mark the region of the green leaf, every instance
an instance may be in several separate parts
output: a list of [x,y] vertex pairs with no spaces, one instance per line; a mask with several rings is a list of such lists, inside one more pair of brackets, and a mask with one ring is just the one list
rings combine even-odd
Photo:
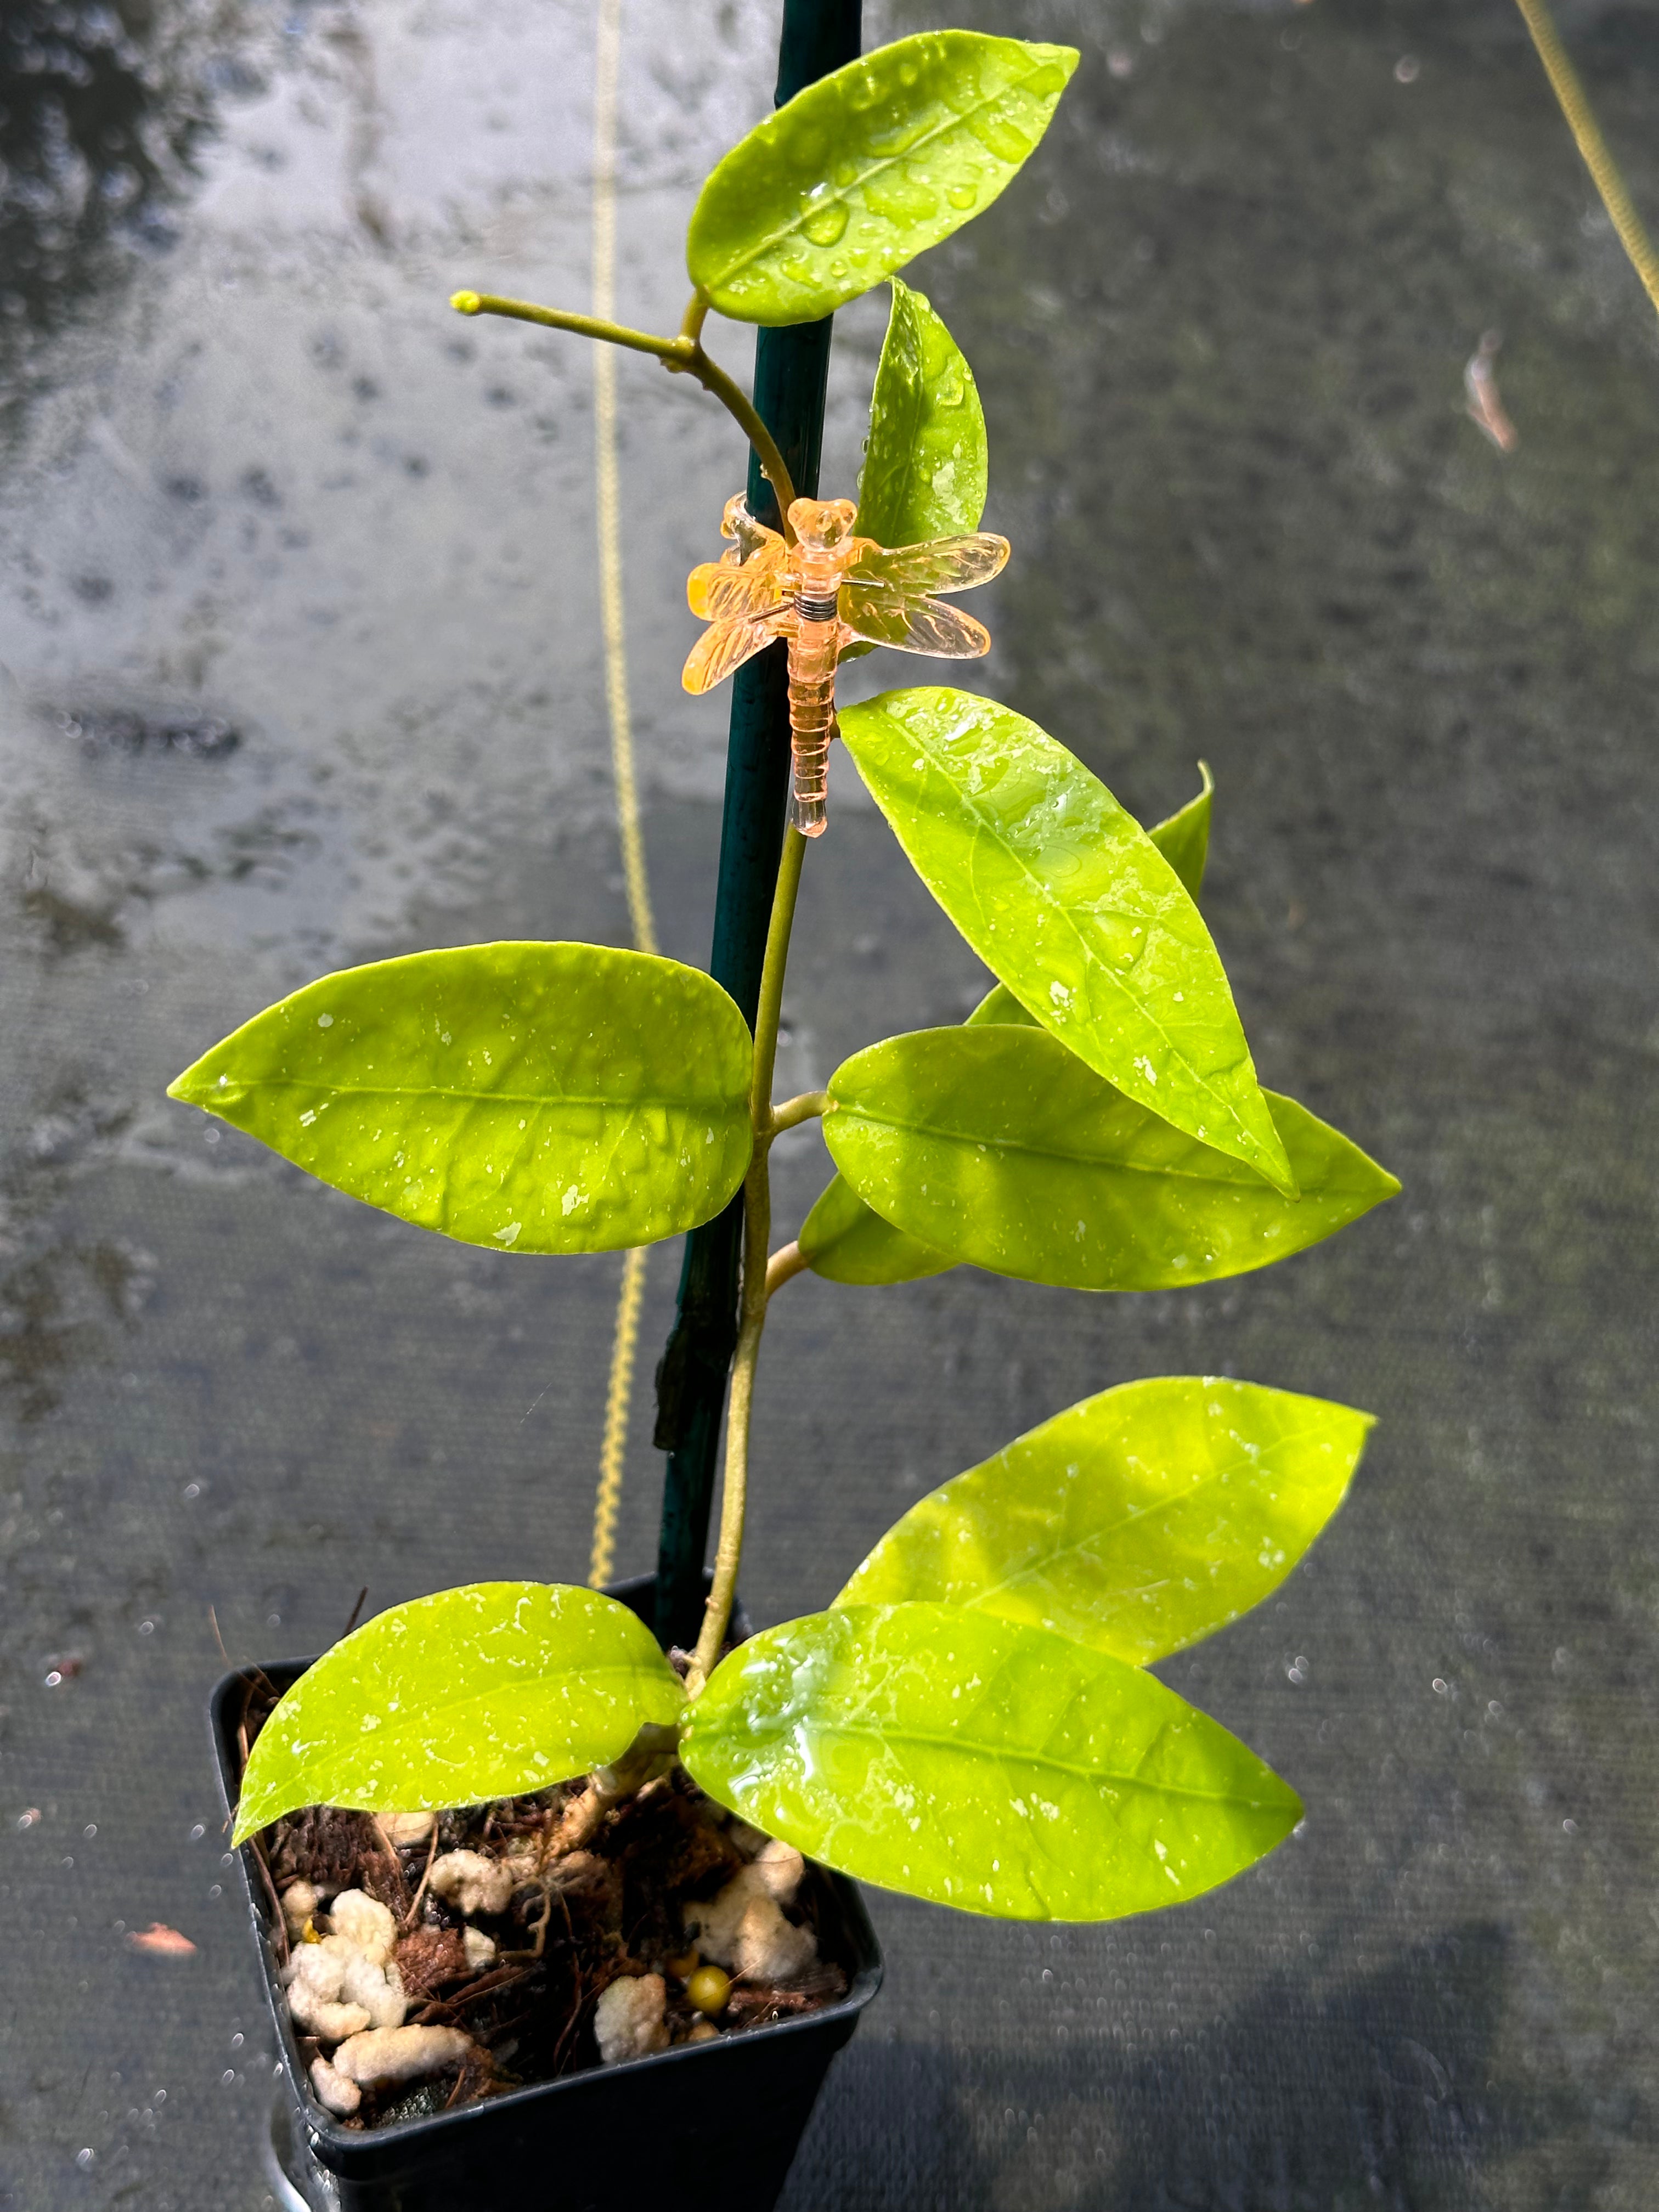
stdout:
[[1207,860],[1213,781],[1207,762],[1198,763],[1202,781],[1201,791],[1179,811],[1149,830],[1149,836],[1172,867],[1190,897],[1195,903],[1200,896]]
[[955,1267],[957,1261],[896,1230],[865,1204],[840,1175],[836,1175],[809,1212],[798,1237],[799,1249],[809,1267],[823,1279],[858,1285],[887,1285],[928,1277]]
[[1218,1377],[1170,1377],[1121,1384],[1073,1406],[921,1499],[883,1538],[835,1601],[837,1606],[945,1602],[1045,1628],[1141,1666],[1201,1639],[1255,1605],[1281,1583],[1342,1502],[1372,1422],[1370,1416],[1332,1402]]
[[945,688],[916,688],[842,708],[839,725],[849,753],[917,872],[975,951],[1038,1020],[1089,1066],[1171,1126],[1243,1163],[1291,1197],[1296,1179],[1258,1081],[1221,962],[1203,921],[1173,866],[1114,797],[1073,756],[1028,720],[992,701]]
[[[800,1250],[813,1271],[824,1279],[861,1286],[891,1285],[945,1272],[957,1262],[892,1226],[862,1202],[839,1174],[834,1176],[806,1218],[799,1238]],[[1176,868],[1190,896],[1196,899],[1203,879],[1213,784],[1206,764],[1200,763],[1204,788],[1190,803],[1147,833]],[[965,1026],[1006,1024],[1036,1028],[1041,1026],[1006,987],[998,983],[965,1018]]]
[[517,1582],[473,1584],[396,1607],[367,1622],[325,1655],[283,1695],[256,1740],[243,1778],[234,1839],[238,1844],[287,1813],[315,1803],[376,1811],[445,1808],[542,1789],[620,1757],[645,1723],[675,1724],[684,1705],[684,1687],[640,1619],[613,1599],[577,1586]]
[[985,421],[971,370],[947,329],[923,295],[894,277],[890,325],[876,374],[855,532],[887,547],[902,547],[978,529],[986,501],[988,461]]
[[1042,1027],[1005,985],[999,983],[980,1001],[965,1018],[963,1027],[1014,1026],[1039,1030]]
[[1072,1288],[1139,1291],[1219,1279],[1264,1267],[1322,1240],[1398,1190],[1398,1182],[1344,1138],[1293,1102],[1267,1095],[1303,1195],[1288,1202],[1240,1163],[1194,1141],[1115,1090],[1042,1030],[991,1025],[917,1031],[881,1042],[849,1059],[832,1075],[823,1133],[837,1168],[859,1196],[890,1223],[936,1251],[1003,1273]]
[[693,1707],[682,1757],[701,1787],[748,1820],[842,1872],[925,1899],[1000,1917],[1104,1919],[1183,1901],[1228,1880],[1276,1847],[1302,1814],[1297,1796],[1239,1741],[1144,1671],[1046,1631],[947,1606],[910,1604],[829,1611],[753,1637],[723,1662]]
[[878,49],[810,85],[752,131],[723,158],[703,185],[687,234],[687,265],[692,282],[722,314],[747,322],[784,325],[818,319],[867,290],[981,212],[1000,194],[1040,141],[1079,57],[1074,49],[950,30],[917,34]]
[[740,1184],[750,1158],[750,1039],[741,1013],[723,989],[702,972],[653,956],[576,944],[502,943],[428,952],[342,971],[312,984],[247,1022],[179,1077],[168,1091],[247,1131],[323,1181],[398,1217],[462,1241],[524,1253],[569,1253],[636,1246],[678,1233],[718,1213]]

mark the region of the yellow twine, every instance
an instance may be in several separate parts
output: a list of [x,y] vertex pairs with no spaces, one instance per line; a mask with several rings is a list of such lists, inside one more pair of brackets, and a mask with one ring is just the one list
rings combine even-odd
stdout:
[[[617,355],[614,347],[599,343],[593,348],[598,526],[602,627],[617,807],[631,927],[637,949],[650,953],[658,950],[640,822],[627,678],[620,539],[617,423]],[[592,290],[594,315],[614,321],[616,235],[616,135],[621,0],[600,0],[596,73]]]
[[[598,547],[606,695],[617,818],[631,929],[636,948],[648,953],[658,950],[641,828],[627,677],[620,535],[617,425],[617,358],[612,346],[593,347]],[[606,1414],[595,1508],[589,1582],[595,1588],[611,1580],[625,1459],[634,1370],[646,1272],[647,1251],[641,1247],[626,1253],[614,1329]],[[614,320],[616,246],[616,155],[621,0],[599,0],[596,58],[592,240],[592,295],[594,316]]]
[[1558,33],[1546,0],[1516,0],[1562,112],[1622,245],[1656,309],[1659,311],[1659,261]]
[[626,1252],[615,1329],[600,1473],[596,1501],[589,1578],[590,1586],[599,1587],[612,1580],[616,1532],[620,1505],[634,1367],[646,1273],[647,1249],[638,1247]]

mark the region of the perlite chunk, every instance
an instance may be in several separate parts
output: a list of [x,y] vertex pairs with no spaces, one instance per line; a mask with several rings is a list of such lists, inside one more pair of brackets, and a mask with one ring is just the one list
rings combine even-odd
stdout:
[[380,1816],[380,1825],[388,1841],[397,1847],[407,1847],[426,1843],[429,1840],[436,1819],[435,1813],[429,1811],[410,1813],[392,1813]]
[[653,1972],[641,1977],[621,1978],[609,1984],[598,1999],[593,2027],[602,2061],[607,2065],[653,2054],[667,2047],[670,2033],[664,2019],[666,1990],[663,1977]]
[[795,1847],[780,1839],[768,1838],[754,1859],[750,1873],[781,1906],[792,1904],[805,1874],[805,1856]]
[[684,1927],[702,1956],[753,1982],[785,1983],[802,1973],[817,1956],[816,1939],[810,1929],[796,1926],[785,1917],[779,1900],[793,1898],[804,1866],[800,1854],[787,1845],[769,1843],[756,1861],[744,1867],[711,1899],[684,1907]]
[[397,1922],[390,1909],[358,1889],[338,1893],[329,1910],[330,1926],[336,1935],[348,1940],[368,1960],[382,1966],[392,1959],[397,1943]]
[[284,1920],[290,1940],[297,1942],[312,1916],[320,1908],[321,1899],[319,1891],[310,1881],[298,1879],[283,1893],[281,1902]]
[[379,1964],[368,1957],[348,1937],[336,1933],[318,1942],[299,1944],[283,1972],[291,2013],[297,2025],[326,2042],[339,2041],[366,2028],[395,2028],[402,2024],[408,2003],[396,1964]]
[[332,2065],[337,2075],[365,2087],[376,2087],[424,2078],[459,2063],[472,2046],[469,2037],[459,2030],[440,2027],[404,2027],[388,2030],[372,2030],[352,2036],[334,2052]]
[[526,1868],[514,1863],[494,1859],[468,1849],[444,1853],[434,1861],[428,1881],[432,1893],[470,1917],[475,1914],[498,1915],[505,1911],[514,1891],[526,1875]]
[[337,2072],[320,2054],[313,2061],[309,2071],[313,2093],[325,2109],[336,2117],[343,2118],[354,2117],[362,2102],[362,2091],[356,2083]]

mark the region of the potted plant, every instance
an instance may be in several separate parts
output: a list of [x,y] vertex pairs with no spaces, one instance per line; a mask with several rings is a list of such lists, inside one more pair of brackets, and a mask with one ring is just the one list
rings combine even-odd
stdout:
[[[1398,1187],[1346,1138],[1259,1083],[1221,962],[1200,912],[1212,787],[1149,832],[1060,744],[1008,707],[945,685],[902,689],[834,714],[836,659],[873,643],[950,655],[983,649],[984,632],[939,593],[983,580],[1008,549],[978,528],[988,478],[985,425],[969,370],[944,324],[896,271],[990,203],[1039,141],[1077,59],[1071,50],[949,31],[902,40],[812,84],[732,149],[704,185],[688,234],[693,302],[672,338],[468,293],[461,311],[506,313],[648,351],[706,385],[744,426],[778,495],[778,532],[732,502],[726,556],[692,576],[696,690],[781,637],[787,642],[796,779],[753,1025],[713,977],[676,961],[593,945],[510,942],[422,953],[329,975],[247,1021],[171,1086],[333,1185],[410,1222],[514,1255],[623,1249],[682,1234],[743,1198],[743,1270],[718,1549],[695,1650],[665,1654],[647,1626],[647,1591],[526,1580],[445,1591],[371,1618],[319,1660],[238,1673],[219,1686],[214,1723],[318,2203],[451,2207],[535,2185],[579,2207],[638,2201],[633,2141],[646,2130],[688,2205],[770,2206],[825,2068],[880,1974],[853,1876],[967,1911],[1030,1919],[1112,1917],[1188,1899],[1255,1863],[1302,1817],[1293,1790],[1147,1670],[1274,1590],[1343,1498],[1370,1422],[1350,1408],[1234,1380],[1189,1376],[1119,1385],[1059,1413],[908,1511],[817,1614],[734,1638],[753,1394],[769,1304],[798,1274],[886,1285],[964,1264],[1081,1291],[1139,1291],[1205,1282],[1274,1263],[1336,1231]],[[887,1038],[852,1056],[818,1092],[775,1101],[773,1068],[796,892],[823,811],[823,758],[836,730],[908,860],[998,981],[964,1024]],[[701,343],[709,309],[765,325],[811,321],[884,281],[893,288],[858,502],[798,501],[768,428]],[[772,1249],[768,1154],[781,1130],[817,1121],[836,1171],[794,1238]]]

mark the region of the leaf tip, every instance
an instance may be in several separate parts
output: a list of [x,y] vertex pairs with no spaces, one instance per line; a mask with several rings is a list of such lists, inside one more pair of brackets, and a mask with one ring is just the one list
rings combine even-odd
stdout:
[[257,1833],[262,1826],[269,1824],[244,1809],[240,1803],[236,1812],[230,1841],[233,1850],[239,1848]]
[[1303,1195],[1301,1186],[1285,1153],[1281,1149],[1279,1158],[1283,1163],[1282,1167],[1276,1167],[1270,1159],[1259,1158],[1255,1163],[1259,1171],[1278,1194],[1290,1203],[1300,1202]]
[[165,1095],[171,1099],[209,1110],[209,1099],[215,1086],[210,1085],[204,1061],[199,1060],[183,1071],[167,1085]]

